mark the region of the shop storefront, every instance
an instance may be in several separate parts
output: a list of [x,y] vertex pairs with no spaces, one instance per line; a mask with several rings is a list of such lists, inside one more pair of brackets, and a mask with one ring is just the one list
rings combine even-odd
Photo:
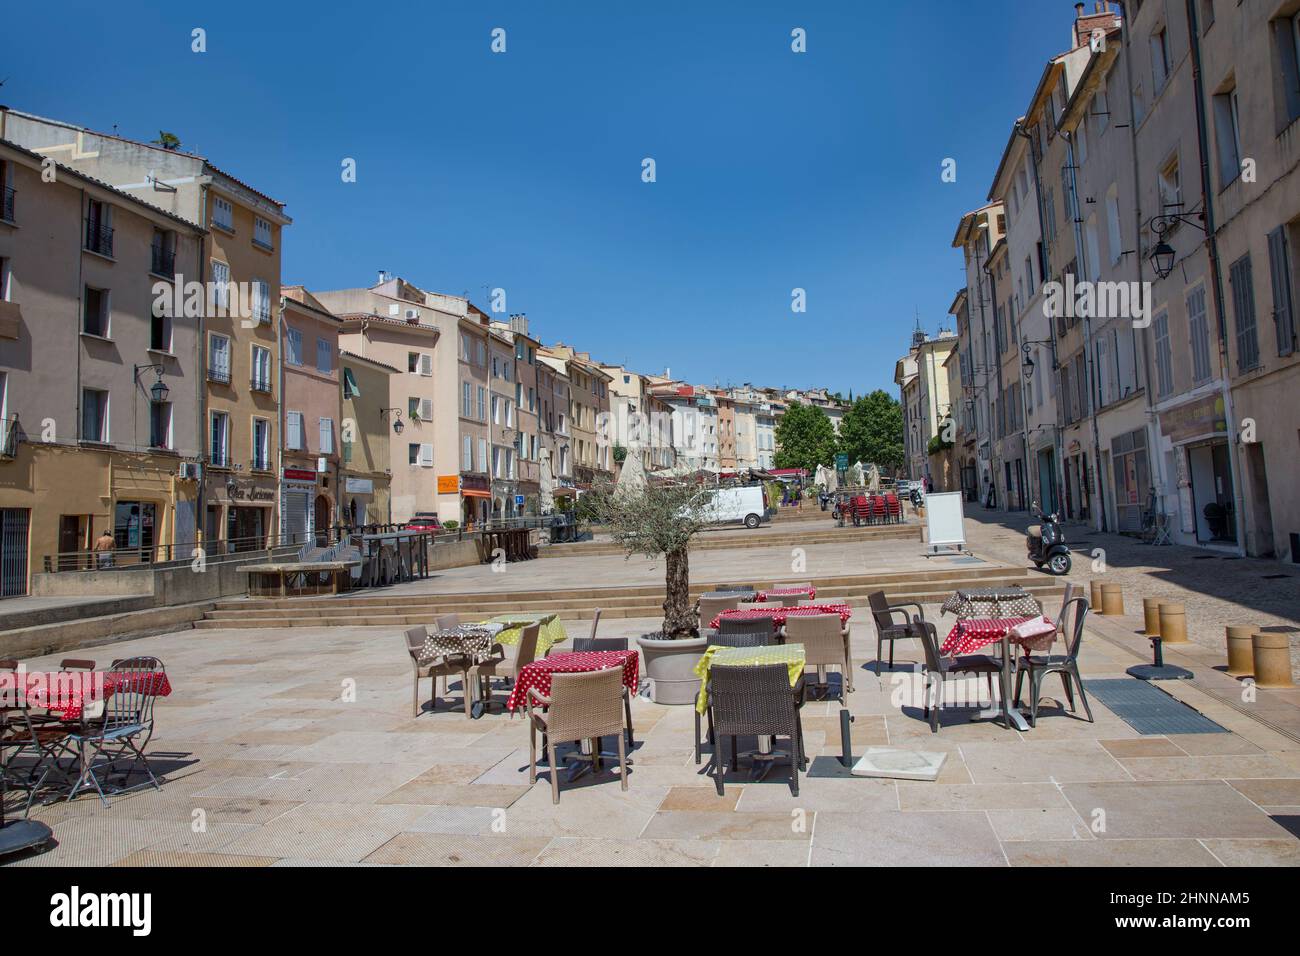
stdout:
[[389,522],[391,517],[389,506],[389,490],[387,484],[379,481],[371,476],[364,477],[343,473],[340,501],[341,520],[344,525],[351,527],[373,524],[384,524]]
[[1114,479],[1114,496],[1116,528],[1119,532],[1141,531],[1143,515],[1152,486],[1150,464],[1147,447],[1146,430],[1140,428],[1115,437],[1111,442],[1110,455]]
[[1065,457],[1064,517],[1071,520],[1086,521],[1091,517],[1091,502],[1092,472],[1087,452],[1083,450],[1082,444],[1077,438],[1067,442]]
[[1178,497],[1179,519],[1176,536],[1180,543],[1229,546],[1236,544],[1237,521],[1223,396],[1216,392],[1203,395],[1159,414],[1161,431],[1172,446],[1171,456]]
[[490,514],[492,496],[490,480],[486,474],[462,472],[459,477],[462,513],[462,524],[467,527],[476,527],[487,522]]
[[217,473],[209,476],[205,524],[209,554],[214,550],[232,552],[259,550],[268,547],[275,532],[275,506],[277,499],[276,479],[271,476],[241,477]]
[[305,543],[313,539],[315,528],[315,501],[317,494],[317,476],[314,470],[286,467],[282,471],[281,494],[281,530],[286,541],[292,543]]

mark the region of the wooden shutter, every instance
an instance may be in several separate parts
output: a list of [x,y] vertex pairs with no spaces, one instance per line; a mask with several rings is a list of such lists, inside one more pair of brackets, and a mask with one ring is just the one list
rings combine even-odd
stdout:
[[1285,228],[1280,226],[1268,235],[1271,281],[1273,301],[1273,314],[1279,356],[1290,356],[1295,350],[1294,313],[1291,290],[1289,252]]

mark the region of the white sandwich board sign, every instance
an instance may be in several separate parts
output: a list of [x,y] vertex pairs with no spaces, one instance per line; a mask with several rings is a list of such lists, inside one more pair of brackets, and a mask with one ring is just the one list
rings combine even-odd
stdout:
[[927,527],[927,556],[954,551],[958,553],[965,551],[966,542],[964,530],[964,510],[961,492],[933,493],[924,496]]

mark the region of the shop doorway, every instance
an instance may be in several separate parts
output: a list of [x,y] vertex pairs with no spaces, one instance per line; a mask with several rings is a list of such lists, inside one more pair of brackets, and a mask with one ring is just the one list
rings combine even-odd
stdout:
[[266,546],[266,517],[268,509],[257,507],[248,507],[230,506],[227,515],[227,538],[231,551],[238,552],[260,550]]
[[317,495],[314,504],[314,520],[315,542],[317,547],[328,547],[331,521],[330,519],[331,509],[329,499],[323,495]]
[[5,508],[0,510],[0,597],[12,597],[26,595],[28,590],[28,568],[30,509]]
[[1039,505],[1043,513],[1048,514],[1057,512],[1059,507],[1055,481],[1054,451],[1050,448],[1038,451],[1038,476],[1040,500]]
[[210,556],[215,555],[218,551],[220,541],[221,517],[221,505],[207,505],[205,513],[204,536],[203,548],[206,555]]
[[58,571],[90,568],[90,556],[83,553],[90,547],[87,538],[87,529],[90,516],[68,515],[61,515],[59,523],[58,554]]
[[135,552],[134,557],[141,563],[152,562],[155,542],[156,518],[156,506],[154,502],[120,501],[116,505],[114,515],[114,530],[115,548],[118,552],[116,559],[119,563],[131,563],[133,555],[128,552]]
[[1199,543],[1236,543],[1236,516],[1234,512],[1234,499],[1227,443],[1220,441],[1191,446],[1187,450],[1188,468],[1191,484],[1193,511],[1196,522],[1196,535]]
[[1251,540],[1247,542],[1251,554],[1261,557],[1273,557],[1276,553],[1273,537],[1270,499],[1264,449],[1262,443],[1245,444],[1245,457],[1252,503]]
[[1117,437],[1112,441],[1111,450],[1114,485],[1116,528],[1119,532],[1141,531],[1143,507],[1152,488],[1146,444],[1146,434],[1144,429],[1138,429]]

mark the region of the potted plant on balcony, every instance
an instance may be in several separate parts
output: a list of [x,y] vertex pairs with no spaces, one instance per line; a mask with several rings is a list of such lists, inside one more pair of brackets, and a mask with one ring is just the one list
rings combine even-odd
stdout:
[[584,514],[602,524],[613,540],[624,548],[629,558],[635,554],[665,558],[665,580],[664,617],[660,630],[637,638],[646,662],[646,676],[652,681],[652,699],[659,704],[681,704],[693,702],[700,686],[693,669],[707,646],[707,638],[700,636],[697,610],[689,595],[689,547],[692,537],[706,526],[705,513],[708,495],[694,482],[648,482],[640,465],[640,457],[634,454],[629,456],[617,485],[604,480],[579,500]]

